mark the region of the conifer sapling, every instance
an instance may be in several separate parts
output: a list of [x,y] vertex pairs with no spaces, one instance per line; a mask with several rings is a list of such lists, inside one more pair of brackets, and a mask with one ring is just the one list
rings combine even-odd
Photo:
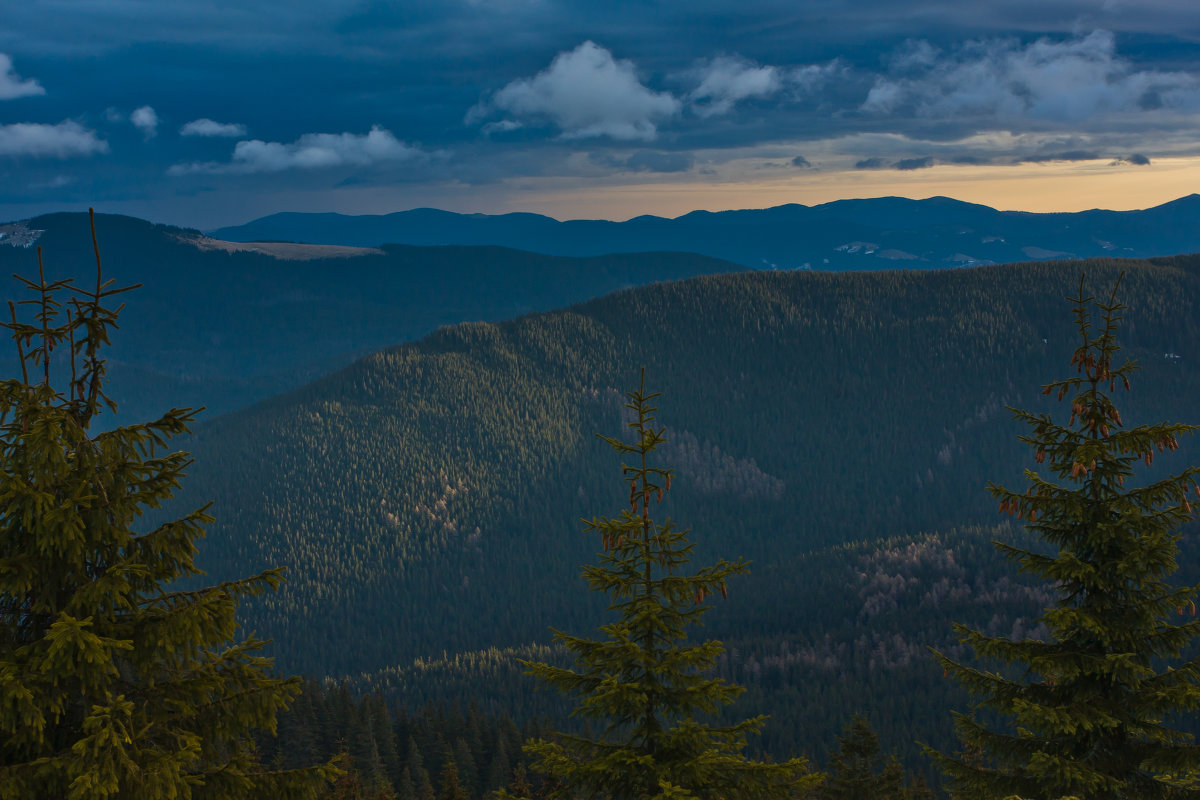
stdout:
[[559,733],[552,741],[538,740],[525,745],[534,769],[547,775],[548,796],[560,798],[681,799],[793,798],[820,780],[808,772],[806,760],[795,758],[778,764],[753,761],[741,754],[749,735],[759,730],[766,718],[756,717],[728,726],[707,725],[695,719],[696,714],[712,714],[733,700],[742,689],[710,674],[723,648],[717,640],[686,644],[686,629],[700,620],[708,597],[727,594],[727,579],[748,569],[745,561],[722,561],[685,574],[694,548],[687,531],[652,519],[651,510],[671,488],[672,470],[652,464],[653,451],[665,442],[665,430],[655,426],[653,401],[660,395],[645,393],[644,374],[638,390],[627,395],[633,443],[600,436],[633,464],[622,464],[623,481],[629,485],[629,505],[615,517],[597,517],[585,522],[586,530],[600,535],[600,564],[584,566],[583,574],[592,591],[605,593],[618,619],[601,627],[601,640],[556,633],[554,638],[576,657],[575,669],[525,661],[531,673],[559,690],[580,697],[575,714],[603,725],[597,738]]

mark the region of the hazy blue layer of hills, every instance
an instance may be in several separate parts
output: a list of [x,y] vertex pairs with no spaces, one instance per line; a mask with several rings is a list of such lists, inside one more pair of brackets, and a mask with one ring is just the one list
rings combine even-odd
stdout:
[[[114,396],[121,405],[120,420],[141,420],[173,406],[208,406],[210,417],[306,383],[370,352],[430,333],[439,326],[470,320],[498,320],[591,298],[628,286],[739,269],[738,265],[689,254],[665,253],[563,258],[493,247],[431,247],[389,246],[377,253],[337,258],[280,259],[261,253],[212,250],[199,233],[122,216],[100,215],[96,220],[106,275],[123,285],[141,282],[145,287],[130,295],[111,354]],[[0,245],[0,301],[27,298],[11,275],[37,276],[36,246],[43,248],[47,279],[75,276],[82,281],[94,280],[95,264],[86,214],[63,213],[38,217],[19,226],[7,225]],[[15,351],[4,348],[0,362],[15,371]]]
[[940,196],[918,201],[895,197],[838,201],[811,207],[793,204],[766,209],[717,212],[697,211],[672,219],[644,215],[621,223],[596,220],[559,221],[535,214],[458,214],[430,208],[381,215],[281,213],[213,232],[214,236],[232,241],[277,240],[375,247],[386,242],[416,245],[498,245],[562,256],[587,256],[618,252],[673,251],[695,252],[756,268],[848,270],[906,268],[922,269],[1060,258],[1112,257],[1147,257],[1200,251],[1200,195],[1192,195],[1146,210],[1122,212],[1095,210],[1073,213],[1036,213],[1001,211]]

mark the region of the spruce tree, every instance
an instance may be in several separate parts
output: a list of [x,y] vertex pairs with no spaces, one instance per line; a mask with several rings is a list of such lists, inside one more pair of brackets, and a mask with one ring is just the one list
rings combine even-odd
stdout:
[[491,791],[504,787],[509,780],[512,770],[503,735],[496,737],[496,745],[491,757],[484,786],[485,791]]
[[39,280],[20,279],[33,295],[33,322],[21,322],[11,300],[9,330],[15,341],[22,375],[0,384],[0,798],[138,798],[209,798],[312,797],[335,772],[330,766],[269,772],[256,763],[251,730],[274,730],[276,715],[300,689],[299,680],[272,677],[269,660],[258,653],[263,643],[251,636],[234,642],[238,600],[276,587],[282,579],[279,569],[215,586],[185,591],[175,581],[199,574],[193,561],[204,524],[213,520],[203,508],[149,529],[138,529],[144,513],[170,499],[190,461],[184,452],[168,452],[167,440],[187,431],[195,412],[174,408],[157,420],[93,434],[89,426],[104,408],[116,409],[105,393],[105,348],[121,310],[110,305],[125,290],[103,280],[97,246],[95,289],[80,290],[72,280],[45,281],[38,250]]
[[417,800],[417,794],[412,779],[410,769],[406,766],[402,771],[399,779],[396,785],[396,800]]
[[904,771],[896,757],[886,758],[882,754],[878,738],[864,717],[856,715],[838,740],[839,745],[830,762],[828,775],[816,794],[823,800],[902,800],[905,794],[903,786]]
[[394,783],[399,780],[401,768],[400,759],[397,751],[395,732],[391,722],[390,712],[383,696],[377,693],[364,700],[371,710],[373,734],[377,747],[383,771],[389,780]]
[[1021,437],[1048,474],[1026,470],[1027,487],[1020,492],[989,484],[1002,512],[1013,514],[1047,546],[1043,552],[996,544],[1023,571],[1042,577],[1055,588],[1056,601],[1041,617],[1049,632],[1048,641],[992,637],[957,624],[958,637],[980,657],[1009,665],[1002,673],[968,666],[937,654],[944,667],[987,706],[1011,720],[1011,729],[993,730],[962,714],[955,721],[966,752],[980,753],[980,759],[935,754],[955,796],[980,800],[1016,795],[1032,800],[1068,796],[1096,800],[1200,797],[1185,779],[1200,766],[1200,748],[1168,723],[1171,716],[1200,708],[1200,660],[1175,662],[1200,631],[1198,621],[1172,622],[1173,615],[1195,611],[1197,587],[1174,588],[1165,580],[1176,568],[1180,525],[1193,516],[1187,492],[1199,492],[1196,467],[1156,480],[1134,481],[1139,462],[1149,467],[1157,454],[1178,448],[1178,439],[1196,426],[1162,423],[1126,428],[1112,397],[1118,387],[1127,390],[1136,365],[1127,359],[1118,365],[1117,332],[1125,307],[1116,300],[1120,278],[1107,302],[1085,297],[1082,279],[1078,297],[1070,298],[1080,339],[1069,364],[1076,374],[1046,385],[1043,392],[1071,405],[1066,425],[1046,414],[1012,409],[1030,431]]
[[700,620],[707,597],[726,594],[730,576],[748,571],[745,562],[724,560],[685,574],[695,544],[669,519],[660,524],[651,517],[651,509],[670,488],[673,470],[652,464],[653,452],[666,441],[664,429],[655,426],[653,401],[660,395],[645,393],[644,370],[638,391],[628,394],[633,443],[600,436],[632,464],[622,464],[623,481],[629,485],[629,506],[616,517],[597,517],[585,522],[586,531],[599,534],[603,550],[599,564],[585,566],[582,572],[592,591],[604,593],[618,619],[602,627],[603,639],[582,638],[557,631],[554,638],[576,657],[576,669],[525,661],[531,673],[559,690],[580,696],[576,715],[602,724],[599,737],[563,734],[526,744],[534,769],[547,775],[547,796],[627,799],[666,798],[776,798],[796,796],[817,781],[801,758],[773,764],[750,760],[741,753],[750,734],[758,731],[766,718],[757,717],[728,726],[706,725],[695,718],[696,713],[711,714],[732,701],[742,688],[710,675],[723,648],[717,640],[686,644],[686,629]]
[[450,757],[445,760],[441,778],[440,789],[437,796],[437,800],[470,800],[470,795],[461,783],[457,766],[454,758]]
[[457,769],[460,782],[468,793],[473,795],[478,793],[479,785],[478,771],[470,748],[465,738],[458,736],[453,749],[453,756]]
[[424,759],[415,738],[410,736],[408,740],[406,763],[406,768],[410,774],[418,800],[432,800],[435,795],[430,774],[424,764]]

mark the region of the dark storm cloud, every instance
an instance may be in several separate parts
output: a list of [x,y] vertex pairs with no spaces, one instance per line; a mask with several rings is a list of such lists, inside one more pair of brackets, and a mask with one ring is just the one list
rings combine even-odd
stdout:
[[1137,166],[1150,166],[1151,160],[1143,154],[1135,154],[1124,157],[1119,157],[1115,158],[1110,162],[1110,166],[1120,166],[1126,164]]
[[792,166],[803,168],[811,168],[812,164],[802,155],[797,155],[791,159]]
[[900,171],[909,171],[933,167],[936,162],[934,158],[929,156],[900,159],[893,161],[877,156],[872,156],[855,162],[855,169],[864,170],[873,170],[892,169]]
[[[1194,120],[1200,112],[1200,46],[1182,32],[1196,30],[1200,15],[1193,3],[1165,0],[1028,0],[980,5],[951,0],[743,0],[666,0],[652,4],[623,0],[370,0],[338,4],[314,0],[212,0],[203,4],[178,0],[43,0],[9,5],[0,32],[0,156],[8,159],[10,183],[41,199],[61,176],[44,165],[70,166],[72,191],[111,197],[149,197],[148,206],[211,187],[216,209],[224,192],[252,192],[268,174],[279,193],[289,185],[377,185],[385,180],[418,181],[430,177],[472,185],[531,176],[690,171],[701,150],[706,170],[728,153],[774,148],[762,157],[784,165],[797,148],[829,167],[825,154],[835,151],[861,169],[915,169],[937,163],[1009,164],[1029,154],[1077,150],[1112,153],[1181,152],[1199,142]],[[897,136],[893,146],[881,147],[872,135]],[[610,156],[569,158],[574,148]]]
[[896,170],[906,171],[932,167],[936,161],[931,157],[914,158],[902,159],[896,162],[894,166]]
[[864,170],[865,169],[882,169],[886,168],[890,165],[885,159],[878,157],[871,157],[857,161],[854,165],[856,169]]
[[[270,42],[278,51],[300,41],[359,38],[369,42],[437,37],[451,48],[457,38],[475,46],[491,39],[489,50],[569,46],[591,35],[611,37],[622,31],[628,41],[653,42],[669,57],[697,46],[710,51],[733,50],[755,58],[792,49],[818,50],[827,42],[839,48],[852,41],[901,39],[921,30],[923,36],[945,39],[1001,33],[1069,34],[1082,27],[1106,27],[1131,33],[1171,35],[1195,26],[1195,4],[1178,0],[1055,0],[1049,3],[1024,0],[991,4],[966,4],[953,0],[921,0],[900,4],[890,0],[833,0],[808,4],[791,0],[746,0],[733,5],[725,0],[672,1],[651,4],[622,0],[602,4],[583,0],[374,0],[340,3],[323,0],[208,0],[205,4],[175,0],[109,0],[82,4],[75,0],[42,0],[36,3],[15,3],[6,11],[7,33],[0,32],[0,50],[22,39],[37,50],[115,48],[149,40],[206,44],[222,37],[226,48],[256,48]],[[747,43],[754,42],[762,53],[751,53]]]

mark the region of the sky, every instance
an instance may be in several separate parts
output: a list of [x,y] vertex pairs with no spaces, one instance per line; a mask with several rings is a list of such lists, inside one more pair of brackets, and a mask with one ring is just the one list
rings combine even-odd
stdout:
[[640,215],[826,202],[847,197],[944,195],[999,208],[1038,211],[1146,208],[1200,190],[1200,5],[1193,0],[743,0],[186,0],[24,0],[6,5],[0,32],[0,222],[84,207],[207,230],[281,211],[390,212],[425,206],[472,213],[538,212],[555,217],[625,219]]

